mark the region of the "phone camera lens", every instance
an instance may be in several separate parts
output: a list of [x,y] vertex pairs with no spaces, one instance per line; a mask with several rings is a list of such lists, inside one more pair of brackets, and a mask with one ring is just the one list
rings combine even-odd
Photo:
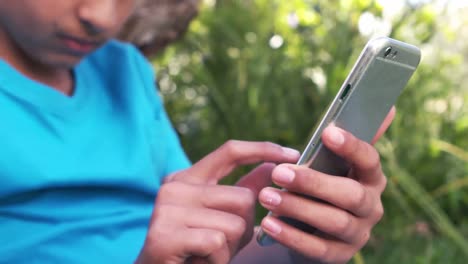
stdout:
[[384,56],[387,57],[390,55],[392,51],[392,47],[387,47],[384,53]]

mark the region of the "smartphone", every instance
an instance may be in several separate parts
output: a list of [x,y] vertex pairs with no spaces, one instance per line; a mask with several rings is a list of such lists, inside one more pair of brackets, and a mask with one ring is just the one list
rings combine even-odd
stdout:
[[[343,159],[336,155],[324,146],[321,141],[322,131],[332,122],[337,126],[352,133],[356,137],[368,143],[372,140],[381,124],[401,93],[419,64],[421,56],[420,49],[412,45],[386,37],[371,39],[364,48],[343,84],[317,124],[312,135],[297,164],[302,165],[327,174],[338,176],[347,176],[350,166]],[[316,229],[296,220],[280,216],[279,218],[287,223],[312,234]],[[260,230],[256,237],[260,245],[269,245],[276,242]]]

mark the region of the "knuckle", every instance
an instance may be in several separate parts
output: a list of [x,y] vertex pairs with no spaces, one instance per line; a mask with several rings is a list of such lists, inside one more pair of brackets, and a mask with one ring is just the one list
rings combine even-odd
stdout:
[[[302,186],[306,186],[307,189],[314,193],[319,192],[322,190],[326,190],[325,182],[321,176],[320,178],[320,174],[316,173],[315,172],[308,177],[303,173],[299,173],[298,172],[296,185],[300,188],[302,188]],[[313,177],[313,176],[317,176],[318,177]]]
[[171,233],[167,228],[163,228],[164,225],[162,225],[158,223],[156,223],[149,233],[147,237],[147,241],[154,243],[157,241],[168,239],[172,238]]
[[158,192],[157,199],[158,201],[165,200],[166,200],[166,198],[171,196],[172,191],[170,189],[172,188],[169,185],[173,184],[171,183],[166,183],[161,186]]
[[261,142],[261,146],[263,150],[265,153],[269,153],[273,152],[282,151],[282,148],[278,145],[274,143],[270,142]]
[[383,193],[386,188],[386,187],[388,183],[388,179],[383,173],[381,177],[382,178],[380,183],[378,187],[379,187],[379,192],[382,193]]
[[320,245],[316,247],[316,258],[322,261],[327,262],[330,258],[330,247],[325,243],[321,243]]
[[205,252],[209,254],[210,253],[222,247],[223,247],[224,244],[226,244],[227,240],[223,232],[213,232],[212,234],[207,237],[203,238],[200,239],[203,239],[199,242],[201,242],[201,244],[207,243],[206,244]]
[[380,201],[376,207],[375,212],[375,223],[379,222],[383,217],[384,215],[384,208],[382,203]]
[[375,148],[371,146],[366,144],[366,145],[362,147],[365,148],[367,153],[366,157],[367,156],[365,167],[367,167],[367,169],[371,169],[378,168],[381,166],[380,163],[380,156],[378,152]]
[[368,230],[366,230],[362,235],[359,242],[360,242],[359,245],[361,247],[365,245],[369,241],[371,234],[372,233]]
[[364,203],[366,199],[366,192],[365,188],[360,185],[360,184],[356,182],[356,188],[354,188],[353,195],[349,197],[349,201],[348,199],[349,204],[349,208],[353,211],[358,210]]
[[343,251],[336,255],[334,259],[327,262],[328,263],[349,263],[352,258],[356,255],[357,251],[355,248],[351,247],[352,248],[347,248],[343,250]]
[[226,152],[229,156],[236,156],[239,154],[240,150],[240,149],[238,146],[240,141],[236,140],[229,140],[221,146],[221,149]]
[[241,237],[242,237],[246,230],[247,224],[245,220],[241,217],[235,217],[230,224],[230,228],[229,232],[228,237],[233,237],[235,241],[236,240]]
[[227,240],[224,234],[224,233],[217,231],[214,231],[210,232],[206,232],[201,235],[189,238],[190,239],[192,240],[192,243],[197,245],[197,253],[207,256],[211,254],[217,250],[221,248],[226,244]]
[[291,237],[293,248],[299,248],[307,242],[303,241],[305,240],[303,236],[298,236],[294,237]]
[[161,200],[172,199],[170,198],[175,196],[184,186],[184,184],[180,182],[176,181],[172,181],[164,184],[161,186],[158,192],[158,200]]
[[156,224],[163,222],[165,219],[169,218],[176,213],[177,213],[177,207],[169,204],[159,204],[159,205],[155,207],[153,211],[154,219],[157,219]]
[[349,214],[343,211],[340,215],[334,218],[334,228],[335,228],[334,232],[338,234],[342,234],[347,232],[350,228],[352,224],[353,219],[352,218]]

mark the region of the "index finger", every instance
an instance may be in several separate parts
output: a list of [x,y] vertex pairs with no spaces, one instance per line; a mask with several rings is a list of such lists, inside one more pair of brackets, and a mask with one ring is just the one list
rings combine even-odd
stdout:
[[172,179],[182,180],[194,183],[210,183],[214,184],[230,173],[236,168],[242,165],[254,164],[260,162],[291,163],[296,162],[300,155],[298,151],[293,149],[284,147],[270,142],[254,142],[230,140],[214,151],[196,163],[191,168],[174,175]]

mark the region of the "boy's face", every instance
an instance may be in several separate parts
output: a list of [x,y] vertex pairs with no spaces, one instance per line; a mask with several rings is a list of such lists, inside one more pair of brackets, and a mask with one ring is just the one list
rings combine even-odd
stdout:
[[0,57],[22,63],[28,61],[51,67],[70,68],[76,64],[85,56],[97,48],[110,38],[115,36],[133,10],[135,0],[0,0]]

